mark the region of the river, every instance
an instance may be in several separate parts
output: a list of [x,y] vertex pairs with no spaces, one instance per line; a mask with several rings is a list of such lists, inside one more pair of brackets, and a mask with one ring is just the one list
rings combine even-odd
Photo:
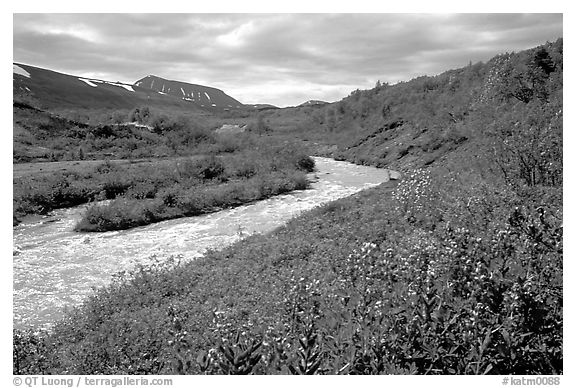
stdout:
[[115,273],[131,269],[140,264],[147,264],[173,256],[186,260],[191,260],[202,255],[207,249],[223,247],[251,234],[268,232],[285,223],[303,211],[376,185],[388,180],[389,174],[387,170],[355,165],[345,162],[315,157],[317,171],[309,175],[313,182],[310,189],[289,193],[235,208],[201,216],[177,219],[128,230],[99,233],[79,233],[72,230],[86,206],[58,210],[47,216],[20,224],[13,229],[13,319],[15,328],[32,327],[36,328],[47,327],[63,316],[66,307],[77,305],[96,288],[107,284]]

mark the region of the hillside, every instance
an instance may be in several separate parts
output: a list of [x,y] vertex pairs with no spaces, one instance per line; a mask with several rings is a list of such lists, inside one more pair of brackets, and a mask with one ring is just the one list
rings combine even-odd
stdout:
[[392,167],[404,174],[401,181],[390,182],[308,212],[268,235],[256,235],[223,250],[211,252],[191,263],[159,265],[134,271],[101,290],[56,325],[51,333],[35,335],[32,330],[14,332],[15,373],[128,374],[563,374],[563,119],[563,40],[524,51],[499,55],[488,61],[437,75],[352,93],[342,101],[321,107],[299,107],[260,112],[259,120],[271,128],[273,136],[299,138],[321,153],[360,163]]
[[227,95],[221,90],[205,86],[165,80],[154,76],[148,76],[132,84],[123,83],[75,76],[27,65],[15,63],[13,67],[13,95],[15,101],[25,101],[44,109],[110,109],[131,109],[146,105],[160,109],[181,109],[193,112],[206,109],[211,110],[215,108],[226,109],[242,107],[242,103]]
[[[209,129],[218,124],[219,120],[213,113],[214,107],[204,108],[199,104],[143,87],[123,83],[84,78],[22,64],[13,64],[13,159],[16,163],[108,158],[123,159],[130,158],[179,156],[197,152],[194,148],[202,143],[199,138],[210,139]],[[216,89],[198,86],[210,92],[215,99],[225,95],[225,102],[236,101]]]
[[163,96],[151,90],[128,84],[94,79],[88,79],[22,64],[14,64],[13,89],[13,97],[15,101],[24,101],[40,108],[49,110],[58,109],[131,109],[135,107],[148,104],[166,108],[175,107],[185,107],[190,110],[197,110],[195,106],[185,105],[184,101]]
[[150,75],[135,82],[136,86],[153,90],[163,95],[169,95],[195,104],[201,107],[218,108],[225,109],[238,108],[242,108],[242,103],[224,93],[223,91],[215,88],[178,81],[167,80],[153,75]]
[[[561,40],[518,53],[502,54],[485,63],[478,63],[430,77],[421,77],[394,85],[381,85],[369,90],[356,90],[343,100],[314,110],[304,107],[290,108],[273,112],[265,117],[272,128],[299,136],[317,144],[330,146],[328,155],[366,165],[387,166],[400,169],[442,165],[444,156],[460,154],[456,150],[480,147],[483,151],[478,154],[490,158],[496,145],[501,146],[507,141],[520,141],[519,136],[533,125],[533,121],[552,122],[555,131],[561,131],[562,97],[563,45]],[[546,136],[538,147],[551,149],[539,163],[551,163],[561,172],[561,135],[557,132],[552,136]],[[515,127],[516,131],[502,131],[508,125]],[[462,150],[462,156],[470,155]]]

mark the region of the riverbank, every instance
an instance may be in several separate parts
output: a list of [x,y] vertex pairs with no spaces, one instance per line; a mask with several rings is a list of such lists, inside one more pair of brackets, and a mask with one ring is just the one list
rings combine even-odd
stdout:
[[298,190],[252,203],[199,216],[175,219],[128,230],[86,234],[73,232],[73,228],[85,212],[85,205],[75,208],[57,210],[49,217],[36,217],[33,223],[23,223],[14,229],[14,326],[20,328],[28,326],[41,327],[52,323],[61,318],[64,306],[75,306],[92,293],[92,288],[108,284],[115,273],[132,270],[135,266],[161,262],[171,256],[183,261],[190,261],[204,254],[207,249],[219,249],[236,241],[254,234],[268,233],[304,211],[378,184],[388,179],[388,171],[315,157],[316,171],[307,175],[312,187],[306,190]]
[[94,231],[117,230],[143,225],[168,219],[199,214],[264,198],[297,189],[304,189],[307,184],[305,174],[314,169],[314,163],[304,150],[292,144],[282,143],[247,136],[235,140],[235,146],[225,152],[170,160],[144,161],[131,163],[107,161],[74,164],[43,165],[27,166],[27,170],[36,170],[28,176],[14,175],[13,217],[15,226],[22,217],[31,214],[46,214],[55,209],[71,207],[106,199],[113,200],[104,206],[96,205],[90,208],[76,229],[80,231]]
[[[536,223],[529,200],[476,180],[461,185],[451,177],[418,172],[319,207],[266,235],[254,235],[220,251],[211,251],[194,261],[174,266],[158,264],[126,274],[84,301],[82,306],[57,323],[49,335],[34,338],[22,331],[15,336],[16,358],[32,352],[18,373],[128,374],[133,373],[226,373],[245,364],[231,362],[241,348],[255,360],[249,373],[266,374],[315,373],[425,373],[433,369],[439,373],[530,372],[557,373],[562,367],[562,292],[561,238],[556,234],[554,214],[545,213],[545,223]],[[542,243],[533,244],[523,226],[530,221],[541,231]],[[509,221],[508,210],[516,208],[525,215]],[[471,200],[478,191],[491,202]],[[513,359],[501,353],[504,346],[516,355]],[[545,346],[548,351],[535,353],[529,349]],[[534,310],[541,312],[538,322],[532,318]],[[305,357],[313,357],[317,362],[308,365]],[[531,198],[537,204],[543,197]]]
[[[539,364],[561,369],[561,339],[541,327],[562,327],[562,310],[551,308],[562,295],[561,258],[553,247],[555,229],[540,225],[545,242],[533,248],[520,242],[531,238],[523,232],[522,221],[510,224],[502,215],[515,206],[527,206],[526,199],[492,190],[485,183],[469,182],[462,187],[450,178],[419,172],[316,208],[269,234],[254,235],[220,251],[212,251],[194,261],[177,265],[160,263],[126,274],[84,301],[84,305],[56,324],[51,334],[39,339],[19,331],[15,340],[18,352],[35,351],[59,356],[28,359],[24,373],[132,373],[175,373],[172,360],[191,360],[184,373],[223,373],[227,352],[262,344],[251,351],[258,360],[251,373],[288,373],[300,363],[302,346],[318,359],[322,373],[335,373],[349,367],[348,373],[425,373],[431,364],[444,373],[472,373],[478,354],[473,351],[480,340],[485,342],[480,368],[485,371],[489,364],[499,373],[515,370],[534,370]],[[507,342],[505,335],[515,339],[508,348],[528,361],[524,349],[541,344],[552,351],[538,354],[527,366],[498,364],[500,348]],[[537,293],[523,282],[535,267],[545,269],[536,273],[541,277]],[[526,316],[533,309],[545,312],[538,324]],[[362,365],[362,351],[381,364]],[[480,189],[491,203],[470,200]],[[455,356],[438,359],[433,355],[449,349]],[[538,333],[527,338],[520,335],[530,328]],[[552,215],[546,217],[547,226],[555,223]],[[513,304],[513,300],[521,300],[522,306]]]
[[88,208],[81,219],[73,229],[77,232],[100,232],[116,230],[122,230],[177,218],[196,216],[215,212],[251,203],[295,190],[303,190],[309,187],[309,183],[304,172],[298,171],[276,173],[272,172],[238,181],[208,186],[196,186],[189,188],[173,187],[169,189],[164,189],[160,195],[148,200],[128,199],[124,198],[111,201],[103,205],[96,204]]

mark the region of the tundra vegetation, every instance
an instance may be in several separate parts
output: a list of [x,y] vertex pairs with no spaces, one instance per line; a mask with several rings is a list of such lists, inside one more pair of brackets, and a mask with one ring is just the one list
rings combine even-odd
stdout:
[[[212,124],[197,116],[192,117],[181,114],[171,116],[146,106],[136,108],[130,111],[116,111],[107,114],[99,112],[88,115],[74,115],[69,112],[59,115],[38,109],[25,102],[15,102],[13,107],[14,115],[14,142],[13,159],[15,163],[45,161],[98,160],[107,158],[124,159],[136,159],[154,157],[188,156],[212,151],[219,146],[219,140],[210,129]],[[97,119],[99,123],[89,123]]]
[[489,61],[391,86],[379,83],[374,89],[355,92],[342,101],[317,108],[299,108],[269,112],[265,120],[274,128],[283,121],[282,134],[307,140],[331,155],[358,163],[395,167],[403,173],[402,181],[390,182],[310,211],[268,235],[252,236],[220,251],[214,251],[188,264],[166,261],[119,276],[54,325],[50,332],[14,331],[14,373],[131,374],[563,374],[562,79],[562,39],[524,52],[500,55]]
[[[293,144],[257,138],[249,134],[242,134],[233,138],[216,135],[211,153],[146,164],[123,164],[106,161],[91,169],[40,174],[14,179],[14,215],[16,219],[27,214],[41,214],[56,209],[92,202],[76,227],[77,231],[101,231],[125,229],[173,218],[196,215],[265,198],[297,189],[305,189],[309,185],[305,174],[314,170],[314,162],[304,149]],[[111,200],[103,204],[100,200]]]

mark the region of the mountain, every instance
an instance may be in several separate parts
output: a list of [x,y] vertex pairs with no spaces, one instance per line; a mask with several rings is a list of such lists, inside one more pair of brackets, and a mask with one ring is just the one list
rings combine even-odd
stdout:
[[14,101],[24,101],[43,109],[130,109],[141,106],[147,106],[161,108],[176,108],[188,111],[195,111],[234,108],[243,107],[241,103],[217,89],[199,85],[193,85],[180,82],[164,80],[158,77],[148,76],[132,84],[76,76],[61,73],[46,69],[18,63],[13,63],[13,95]]
[[135,82],[135,86],[155,91],[160,94],[174,97],[186,101],[191,102],[201,107],[220,108],[225,109],[236,108],[240,108],[244,105],[237,100],[225,94],[222,90],[210,87],[178,81],[164,79],[153,75],[150,75]]

